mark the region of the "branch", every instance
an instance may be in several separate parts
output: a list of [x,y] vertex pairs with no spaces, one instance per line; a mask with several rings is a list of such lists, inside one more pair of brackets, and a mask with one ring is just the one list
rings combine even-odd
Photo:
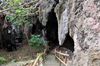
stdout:
[[34,15],[40,11],[36,11],[38,12],[32,13],[25,14],[19,15],[15,14],[13,15],[6,13],[6,15],[17,16],[21,17],[22,16],[30,16]]
[[[19,7],[22,7],[31,3],[35,3],[39,1],[30,1],[32,2],[26,3],[18,7],[11,7],[0,11],[0,14],[6,11],[14,10],[19,9],[21,8]],[[35,6],[36,6],[36,5],[35,4]]]
[[4,11],[15,10],[20,8],[18,7],[14,7],[6,9],[5,9],[1,11],[0,12],[1,13],[6,12]]
[[37,1],[32,1],[28,3],[26,3],[20,6],[22,7],[26,5],[30,5],[28,4],[39,2]]
[[57,56],[56,57],[57,59],[66,66],[67,66],[67,64]]
[[43,53],[38,56],[33,65],[34,66],[36,66],[36,64],[41,56],[46,53],[47,49],[45,49]]
[[59,52],[55,50],[55,52],[61,55],[65,56],[69,56],[70,55]]

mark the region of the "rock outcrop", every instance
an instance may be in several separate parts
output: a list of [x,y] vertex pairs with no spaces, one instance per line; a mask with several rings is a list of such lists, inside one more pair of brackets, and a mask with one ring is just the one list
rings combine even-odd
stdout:
[[67,6],[67,1],[65,0],[60,0],[59,3],[59,5],[58,3],[55,9],[55,12],[57,17],[58,23],[58,33],[59,45],[62,45],[63,44],[65,39],[66,39],[66,36],[68,32],[68,12],[67,14],[68,10],[67,8],[66,4]]
[[[57,19],[58,23],[58,35],[59,45],[62,45],[67,37],[66,36],[68,33],[74,41],[74,52],[73,59],[68,62],[68,66],[100,66],[100,48],[99,50],[100,46],[100,27],[99,29],[100,25],[100,0],[59,0],[59,3],[55,6],[57,7],[53,7],[56,14]],[[48,8],[44,9],[44,10],[51,11],[48,9],[52,9],[53,8],[46,9]],[[48,16],[44,16],[42,17],[47,19],[45,20],[49,20],[45,17],[49,17]],[[46,24],[46,22],[47,21],[42,21],[45,22],[44,24]],[[49,13],[45,11],[46,12],[45,14]],[[49,0],[52,1],[54,0]]]

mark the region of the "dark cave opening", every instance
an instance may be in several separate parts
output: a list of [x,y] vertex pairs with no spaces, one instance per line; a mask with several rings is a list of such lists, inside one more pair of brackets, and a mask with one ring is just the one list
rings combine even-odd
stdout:
[[2,39],[2,44],[0,44],[1,45],[3,46],[1,48],[9,52],[11,52],[17,50],[17,48],[19,45],[18,44],[19,40],[20,36],[19,38],[19,33],[16,32],[15,29],[13,29],[10,22],[9,23],[8,21],[7,26],[6,28],[2,28],[4,29],[1,31],[1,35],[0,36],[2,37],[1,41]]
[[35,24],[34,23],[31,30],[31,34],[38,35],[40,34],[41,36],[42,32],[43,27],[44,28],[41,23],[40,24],[38,17]]
[[64,45],[59,46],[62,47],[63,47],[73,52],[74,50],[74,41],[70,35],[69,36],[69,32],[66,36],[66,38],[63,44]]
[[60,3],[59,2],[59,0],[55,0],[56,4]]
[[0,49],[3,49],[7,51],[11,52],[15,50],[17,50],[17,45],[18,47],[17,43],[18,39],[17,39],[19,34],[16,33],[15,29],[13,29],[10,22],[7,22],[5,27],[4,25],[5,17],[5,15],[0,15],[0,30],[1,28],[0,33]]
[[48,45],[50,48],[51,51],[52,49],[56,48],[56,46],[62,47],[67,49],[73,52],[74,50],[74,40],[70,37],[69,32],[66,36],[66,38],[63,44],[64,45],[59,46],[58,37],[58,24],[56,15],[54,11],[54,9],[52,9],[52,10],[49,14],[47,23],[46,28],[47,34],[46,32],[47,41],[49,41]]
[[38,17],[35,24],[34,23],[32,29],[31,33],[35,35],[40,34],[42,38],[43,32],[42,34],[42,30],[46,31],[44,40],[47,41],[48,41],[49,50],[51,50],[57,46],[59,45],[58,38],[58,24],[55,12],[54,13],[54,9],[52,9],[50,13],[49,11],[48,18],[47,16],[48,20],[46,26],[44,26],[40,23]]
[[58,24],[55,12],[54,13],[54,9],[51,9],[53,10],[49,13],[48,18],[48,19],[47,23],[45,27],[47,32],[46,35],[47,41],[49,41],[48,46],[50,47],[50,51],[51,50],[57,46],[59,45],[58,40]]

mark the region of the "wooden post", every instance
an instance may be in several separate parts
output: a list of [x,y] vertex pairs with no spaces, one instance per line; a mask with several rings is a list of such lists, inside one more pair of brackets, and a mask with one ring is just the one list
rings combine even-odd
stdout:
[[60,49],[60,51],[57,51],[55,48],[55,55],[57,60],[59,60],[59,66],[63,65],[62,64],[66,66],[67,66],[66,61],[67,63],[67,56],[70,56],[66,53],[68,52],[62,53]]
[[67,63],[67,57],[65,56],[64,62]]
[[[59,54],[59,58],[61,59],[61,54]],[[59,66],[61,66],[61,61],[58,63],[60,63]],[[61,53],[61,49],[59,52]]]
[[[36,66],[37,63],[39,63],[38,61],[39,61],[39,59],[42,55],[45,54],[46,51],[46,48],[43,53],[38,56],[34,63],[33,66]],[[41,63],[41,62],[40,63]]]

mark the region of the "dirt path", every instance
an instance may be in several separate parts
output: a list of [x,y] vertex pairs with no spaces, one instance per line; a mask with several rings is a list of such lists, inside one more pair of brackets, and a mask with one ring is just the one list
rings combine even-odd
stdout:
[[29,60],[29,61],[18,62],[6,64],[0,65],[3,66],[21,66],[27,63],[29,63],[33,60]]
[[17,50],[18,51],[8,52],[3,49],[0,49],[0,57],[4,57],[6,60],[3,64],[13,63],[18,62],[22,62],[34,59],[36,58],[37,53],[42,52],[44,49],[44,47],[40,46],[39,48],[41,49],[37,50],[36,49],[31,47],[31,51],[30,48],[30,47],[27,42],[28,41],[23,41],[22,45],[21,43],[20,45]]
[[44,66],[59,66],[59,62],[58,64],[56,60],[55,62],[55,55],[50,53],[50,54],[47,55],[44,63]]
[[[47,55],[44,63],[43,62],[43,66],[59,66],[59,62],[58,64],[57,61],[55,59],[55,55],[50,53],[50,54]],[[3,66],[21,66],[27,63],[30,63],[32,61],[30,60],[28,61],[18,62],[6,64],[0,65]]]

